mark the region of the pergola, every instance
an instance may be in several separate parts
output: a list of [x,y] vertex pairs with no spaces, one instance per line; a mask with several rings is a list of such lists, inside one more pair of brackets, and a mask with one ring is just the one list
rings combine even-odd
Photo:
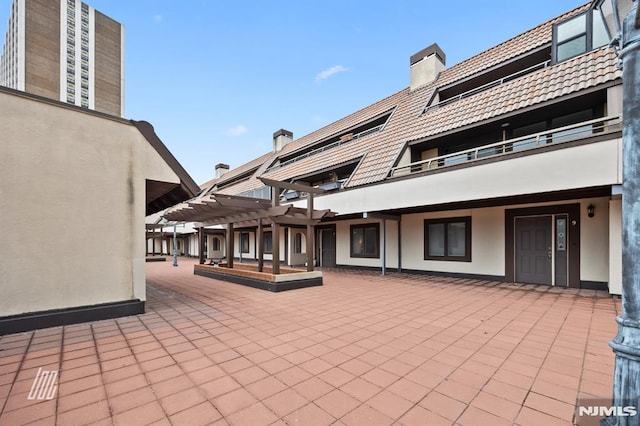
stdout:
[[[313,271],[314,265],[313,257],[314,249],[314,226],[326,217],[332,217],[336,214],[328,210],[313,210],[313,196],[326,191],[303,184],[277,181],[264,178],[259,178],[264,184],[271,187],[271,200],[213,193],[207,194],[177,206],[165,213],[165,218],[172,221],[196,222],[199,226],[200,247],[204,246],[204,227],[215,225],[225,225],[227,232],[226,264],[227,268],[233,268],[234,236],[234,227],[257,227],[258,272],[262,272],[264,260],[263,233],[263,226],[270,224],[273,232],[272,249],[272,274],[280,274],[280,253],[279,234],[281,225],[306,226],[306,241],[307,271]],[[307,207],[303,208],[290,205],[280,205],[280,192],[283,189],[307,193]],[[200,249],[200,263],[204,263],[204,251]]]

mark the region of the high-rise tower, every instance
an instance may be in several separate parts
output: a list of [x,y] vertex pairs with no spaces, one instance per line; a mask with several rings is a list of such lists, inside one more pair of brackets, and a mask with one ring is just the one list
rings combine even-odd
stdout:
[[79,0],[14,0],[0,60],[0,85],[118,116],[124,116],[124,26]]

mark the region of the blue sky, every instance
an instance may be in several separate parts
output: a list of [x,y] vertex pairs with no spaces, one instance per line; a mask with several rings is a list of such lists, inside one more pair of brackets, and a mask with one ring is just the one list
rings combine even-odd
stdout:
[[[583,3],[579,0],[470,0],[461,2],[426,0],[371,1],[341,0],[310,1],[296,0],[249,1],[245,0],[86,0],[95,8],[125,25],[125,114],[127,118],[150,121],[160,137],[195,180],[200,184],[212,177],[215,163],[228,163],[234,168],[272,149],[272,133],[283,127],[300,137],[408,86],[409,82],[409,56],[436,41],[447,56],[448,67]],[[12,0],[0,0],[0,23],[4,34]]]

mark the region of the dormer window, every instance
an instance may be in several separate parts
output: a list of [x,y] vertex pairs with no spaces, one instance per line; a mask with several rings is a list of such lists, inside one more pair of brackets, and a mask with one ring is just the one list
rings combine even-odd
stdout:
[[607,45],[610,39],[603,21],[601,15],[597,13],[593,14],[591,10],[554,25],[553,30],[553,57],[555,62],[560,62],[574,57],[603,46]]

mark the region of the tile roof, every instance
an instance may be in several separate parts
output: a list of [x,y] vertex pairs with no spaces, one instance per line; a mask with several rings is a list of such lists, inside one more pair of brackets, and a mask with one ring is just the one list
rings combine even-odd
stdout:
[[350,128],[377,116],[394,108],[403,96],[405,91],[400,91],[370,105],[311,133],[291,142],[285,146],[279,154],[281,155],[287,155],[292,153],[299,149],[335,135],[338,135],[346,131]]
[[[263,175],[271,179],[287,180],[355,160],[360,161],[346,186],[354,187],[384,180],[408,142],[428,138],[509,113],[620,78],[621,72],[616,66],[616,57],[609,48],[601,48],[560,63],[552,65],[506,83],[429,111],[423,114],[423,110],[435,90],[479,73],[552,42],[552,25],[588,9],[589,4],[585,4],[447,69],[443,70],[435,81],[412,91],[407,88],[309,134],[291,142],[278,153],[269,153],[227,173],[222,182],[262,164],[250,179],[222,189],[223,193],[235,194],[264,186],[256,177]],[[326,139],[344,133],[355,126],[392,109],[395,111],[383,130],[365,137],[343,144],[276,169],[265,170],[278,157],[294,154],[304,148],[309,148]]]
[[587,3],[535,27],[487,50],[463,61],[450,68],[443,70],[438,79],[438,86],[440,87],[448,85],[469,76],[485,70],[512,58],[514,58],[548,43],[552,43],[552,27],[554,23],[560,22],[572,16],[583,12],[588,9],[590,4]]
[[616,79],[622,74],[616,66],[616,56],[610,48],[601,48],[524,76],[518,79],[429,111],[417,120],[410,121],[398,133],[399,138],[409,141],[424,138],[495,117],[597,85]]
[[232,180],[237,177],[242,175],[248,172],[253,169],[258,169],[262,165],[268,160],[274,156],[274,152],[268,152],[242,165],[230,170],[224,174],[219,178],[215,178],[208,181],[201,185],[201,189],[207,189],[211,188],[214,184],[218,185],[223,184]]

